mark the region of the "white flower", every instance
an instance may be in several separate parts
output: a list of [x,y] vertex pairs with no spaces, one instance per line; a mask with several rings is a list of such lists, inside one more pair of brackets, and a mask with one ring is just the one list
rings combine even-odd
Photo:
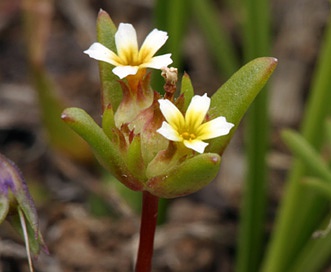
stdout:
[[225,117],[218,117],[210,121],[203,123],[210,106],[210,98],[205,94],[202,96],[196,95],[193,97],[184,117],[178,109],[170,100],[164,99],[159,99],[160,109],[167,122],[163,121],[162,126],[156,131],[169,140],[183,143],[187,147],[203,154],[205,147],[209,144],[202,141],[205,140],[214,138],[228,134],[234,124],[227,122]]
[[149,68],[160,69],[167,66],[172,63],[171,54],[167,54],[153,57],[156,52],[162,47],[168,38],[168,36],[166,32],[155,29],[147,36],[139,51],[136,32],[134,28],[131,24],[121,23],[120,24],[115,35],[115,41],[117,50],[117,54],[98,42],[92,44],[84,53],[88,54],[92,58],[109,63],[117,67],[113,68],[113,73],[117,75],[121,79],[129,75],[135,75],[140,68]]

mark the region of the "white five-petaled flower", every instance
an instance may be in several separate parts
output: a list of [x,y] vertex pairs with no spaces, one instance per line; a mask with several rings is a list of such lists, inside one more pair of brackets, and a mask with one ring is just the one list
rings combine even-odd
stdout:
[[203,123],[210,106],[210,98],[205,94],[202,96],[196,95],[193,97],[184,117],[182,113],[178,109],[170,100],[164,99],[159,99],[160,109],[167,122],[163,121],[162,126],[156,131],[169,140],[177,142],[182,142],[186,147],[194,150],[202,154],[208,143],[202,141],[205,140],[215,138],[220,136],[227,135],[234,125],[234,124],[227,122],[225,117],[218,117],[210,121]]
[[134,28],[131,24],[122,23],[121,22],[115,35],[115,42],[117,50],[117,54],[98,42],[92,44],[84,53],[88,54],[92,58],[109,63],[117,67],[113,68],[113,73],[117,75],[121,79],[129,75],[135,75],[140,68],[149,68],[160,69],[167,66],[172,63],[171,54],[166,54],[154,57],[154,55],[164,44],[168,38],[168,36],[166,32],[155,29],[148,34],[139,51],[138,47],[137,36]]

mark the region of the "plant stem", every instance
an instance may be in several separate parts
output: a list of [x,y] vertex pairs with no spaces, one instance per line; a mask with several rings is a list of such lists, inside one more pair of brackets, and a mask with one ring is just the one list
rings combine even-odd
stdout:
[[158,197],[155,196],[146,191],[143,191],[142,207],[142,211],[140,231],[140,238],[137,259],[136,268],[135,272],[150,272],[151,270],[153,251],[154,238],[157,220],[158,208]]

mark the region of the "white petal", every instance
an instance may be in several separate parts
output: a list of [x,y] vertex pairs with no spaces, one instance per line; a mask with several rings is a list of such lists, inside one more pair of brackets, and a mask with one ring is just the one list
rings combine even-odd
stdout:
[[199,140],[188,141],[184,140],[184,145],[188,148],[192,149],[199,153],[203,153],[205,149],[205,147],[209,144]]
[[117,66],[111,71],[121,79],[129,75],[135,75],[137,72],[139,68],[136,66]]
[[166,67],[173,62],[171,58],[171,54],[166,54],[158,56],[152,58],[149,62],[144,63],[139,67],[145,67],[157,69],[161,69],[162,67]]
[[179,135],[177,131],[171,126],[166,122],[163,121],[162,126],[156,131],[159,133],[163,136],[169,140],[174,141],[181,141],[182,139]]
[[160,109],[167,122],[176,130],[178,131],[179,129],[185,125],[185,121],[183,116],[181,112],[178,109],[170,100],[166,99],[159,99],[158,101],[160,105]]
[[140,49],[139,54],[140,58],[145,58],[147,59],[152,57],[165,43],[168,38],[167,32],[162,31],[155,29],[154,30],[150,32],[148,36],[145,39]]
[[188,108],[185,116],[186,124],[190,127],[195,129],[199,126],[200,126],[204,119],[209,109],[210,105],[210,99],[207,95],[207,94],[202,95],[204,96],[197,95],[193,96],[193,97]]
[[102,44],[95,42],[97,43],[93,43],[89,48],[90,49],[85,50],[84,53],[89,55],[90,57],[100,61],[103,61],[111,64],[116,66],[118,63],[117,61],[118,57],[116,54]]
[[128,60],[128,57],[132,57],[132,55],[138,55],[138,47],[137,36],[136,32],[134,28],[131,24],[124,23],[120,23],[117,31],[115,35],[115,41],[117,49],[117,53],[120,58],[124,60]]
[[199,127],[199,133],[198,138],[202,140],[210,139],[221,136],[226,135],[229,133],[234,124],[230,123],[226,121],[226,118],[221,116],[203,124]]

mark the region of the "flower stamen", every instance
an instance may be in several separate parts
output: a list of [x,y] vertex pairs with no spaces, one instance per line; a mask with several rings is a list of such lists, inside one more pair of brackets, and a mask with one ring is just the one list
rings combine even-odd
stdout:
[[182,136],[184,140],[186,140],[190,141],[196,139],[196,135],[193,133],[185,132],[180,135]]

